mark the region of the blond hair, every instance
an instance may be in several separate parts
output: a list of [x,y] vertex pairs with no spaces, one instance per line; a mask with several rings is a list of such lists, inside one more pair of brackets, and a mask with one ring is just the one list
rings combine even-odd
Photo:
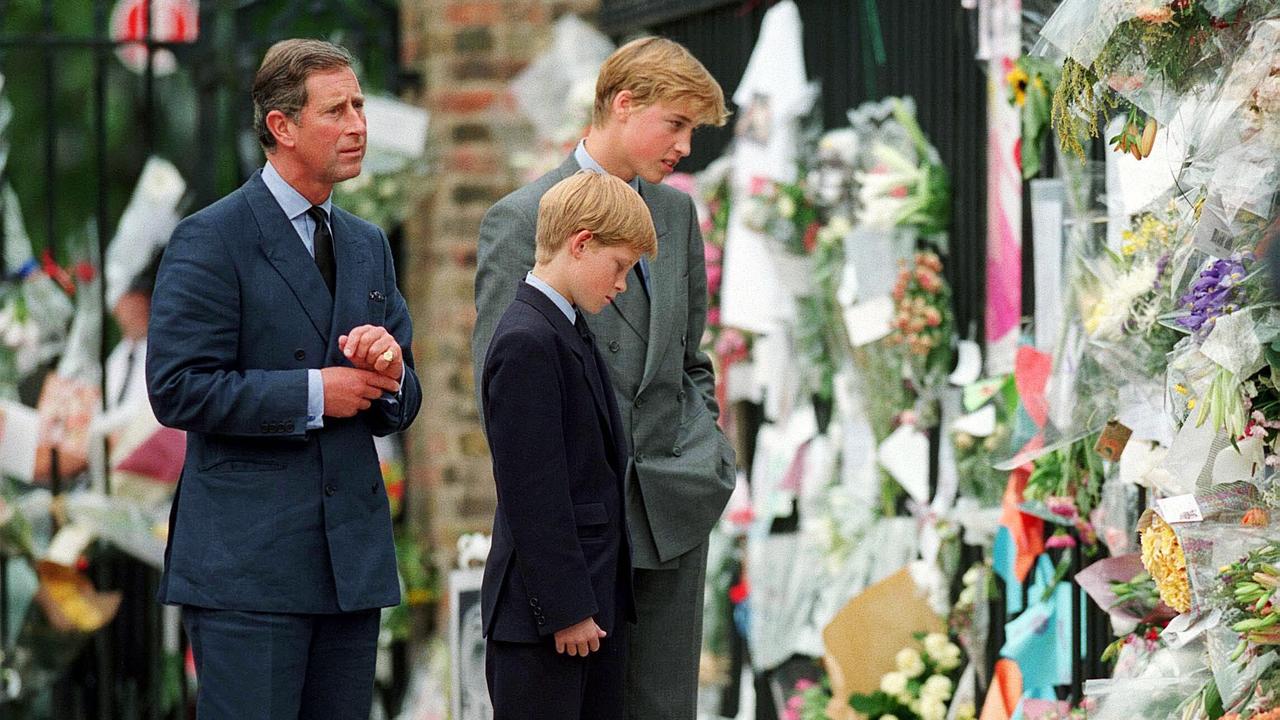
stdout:
[[604,247],[625,246],[640,254],[655,256],[657,251],[656,233],[648,208],[637,192],[622,180],[610,174],[582,170],[557,183],[542,196],[539,206],[536,229],[536,262],[543,263],[550,261],[572,235],[582,230],[591,231],[595,242]]
[[693,111],[695,124],[723,126],[729,116],[721,87],[701,63],[679,43],[660,37],[644,37],[630,42],[617,49],[602,65],[597,80],[592,122],[594,127],[604,127],[610,117],[612,101],[619,92],[626,90],[632,93],[634,103],[639,107],[647,107],[659,103],[688,103]]

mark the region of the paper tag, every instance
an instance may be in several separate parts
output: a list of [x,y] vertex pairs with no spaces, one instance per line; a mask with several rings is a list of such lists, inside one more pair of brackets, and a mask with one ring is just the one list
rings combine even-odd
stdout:
[[1179,523],[1200,522],[1204,519],[1198,503],[1192,494],[1184,494],[1156,500],[1157,509],[1161,517],[1169,524]]
[[45,555],[45,559],[58,564],[69,567],[75,567],[77,561],[94,537],[94,533],[90,528],[83,525],[71,524],[61,528],[53,538]]
[[857,347],[879,340],[889,335],[892,330],[891,322],[894,314],[894,304],[891,296],[879,296],[845,308],[843,315],[850,344]]
[[980,346],[975,342],[968,340],[961,340],[958,344],[958,360],[956,368],[949,376],[949,382],[954,385],[961,386],[967,386],[977,381],[981,375],[982,365],[982,358]]
[[1114,462],[1120,458],[1132,434],[1131,430],[1117,420],[1113,419],[1107,422],[1095,445],[1095,450],[1104,460]]

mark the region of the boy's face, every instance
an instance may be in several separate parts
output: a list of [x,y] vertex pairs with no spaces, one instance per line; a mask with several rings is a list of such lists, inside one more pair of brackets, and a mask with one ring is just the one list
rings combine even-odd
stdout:
[[691,138],[695,125],[696,114],[689,103],[671,103],[659,102],[649,106],[633,108],[625,117],[620,119],[619,136],[622,154],[635,174],[652,183],[658,183],[674,171],[678,162],[691,153]]
[[593,240],[576,238],[572,239],[571,254],[575,262],[571,276],[573,302],[586,313],[597,314],[619,294],[627,290],[627,275],[639,258],[639,253],[626,246],[602,246]]

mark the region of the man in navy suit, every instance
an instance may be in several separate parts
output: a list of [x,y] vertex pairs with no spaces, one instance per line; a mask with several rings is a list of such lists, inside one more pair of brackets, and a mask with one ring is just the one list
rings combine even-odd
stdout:
[[657,240],[653,224],[642,198],[617,177],[583,171],[558,183],[542,196],[537,219],[535,266],[518,285],[515,298],[496,325],[482,374],[482,402],[498,497],[491,548],[482,586],[482,614],[486,638],[486,674],[496,720],[619,720],[623,719],[627,644],[625,621],[635,619],[630,550],[623,498],[628,449],[608,371],[581,313],[597,313],[626,288],[626,276],[642,254],[656,255]]
[[159,600],[181,606],[199,680],[198,714],[201,719],[369,718],[380,608],[400,602],[389,508],[372,437],[403,431],[416,416],[422,399],[411,356],[411,321],[396,282],[389,245],[383,231],[331,204],[332,186],[359,173],[367,139],[361,91],[346,50],[320,41],[286,40],[268,50],[254,82],[255,126],[268,163],[238,190],[184,220],[173,233],[153,293],[146,377],[152,406],[161,423],[187,431],[186,463],[173,503]]

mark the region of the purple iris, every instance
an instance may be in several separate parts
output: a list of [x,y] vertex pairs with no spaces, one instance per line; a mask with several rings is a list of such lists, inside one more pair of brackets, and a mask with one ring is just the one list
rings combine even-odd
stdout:
[[1154,290],[1159,291],[1163,289],[1165,271],[1167,270],[1171,260],[1171,254],[1166,252],[1157,260],[1156,269],[1156,280],[1153,286]]
[[1179,324],[1194,334],[1198,340],[1203,340],[1213,328],[1217,318],[1238,310],[1245,296],[1241,284],[1246,274],[1246,264],[1252,262],[1252,255],[1248,253],[1236,253],[1229,258],[1215,260],[1211,265],[1202,271],[1187,293],[1179,300],[1188,314],[1176,320]]

